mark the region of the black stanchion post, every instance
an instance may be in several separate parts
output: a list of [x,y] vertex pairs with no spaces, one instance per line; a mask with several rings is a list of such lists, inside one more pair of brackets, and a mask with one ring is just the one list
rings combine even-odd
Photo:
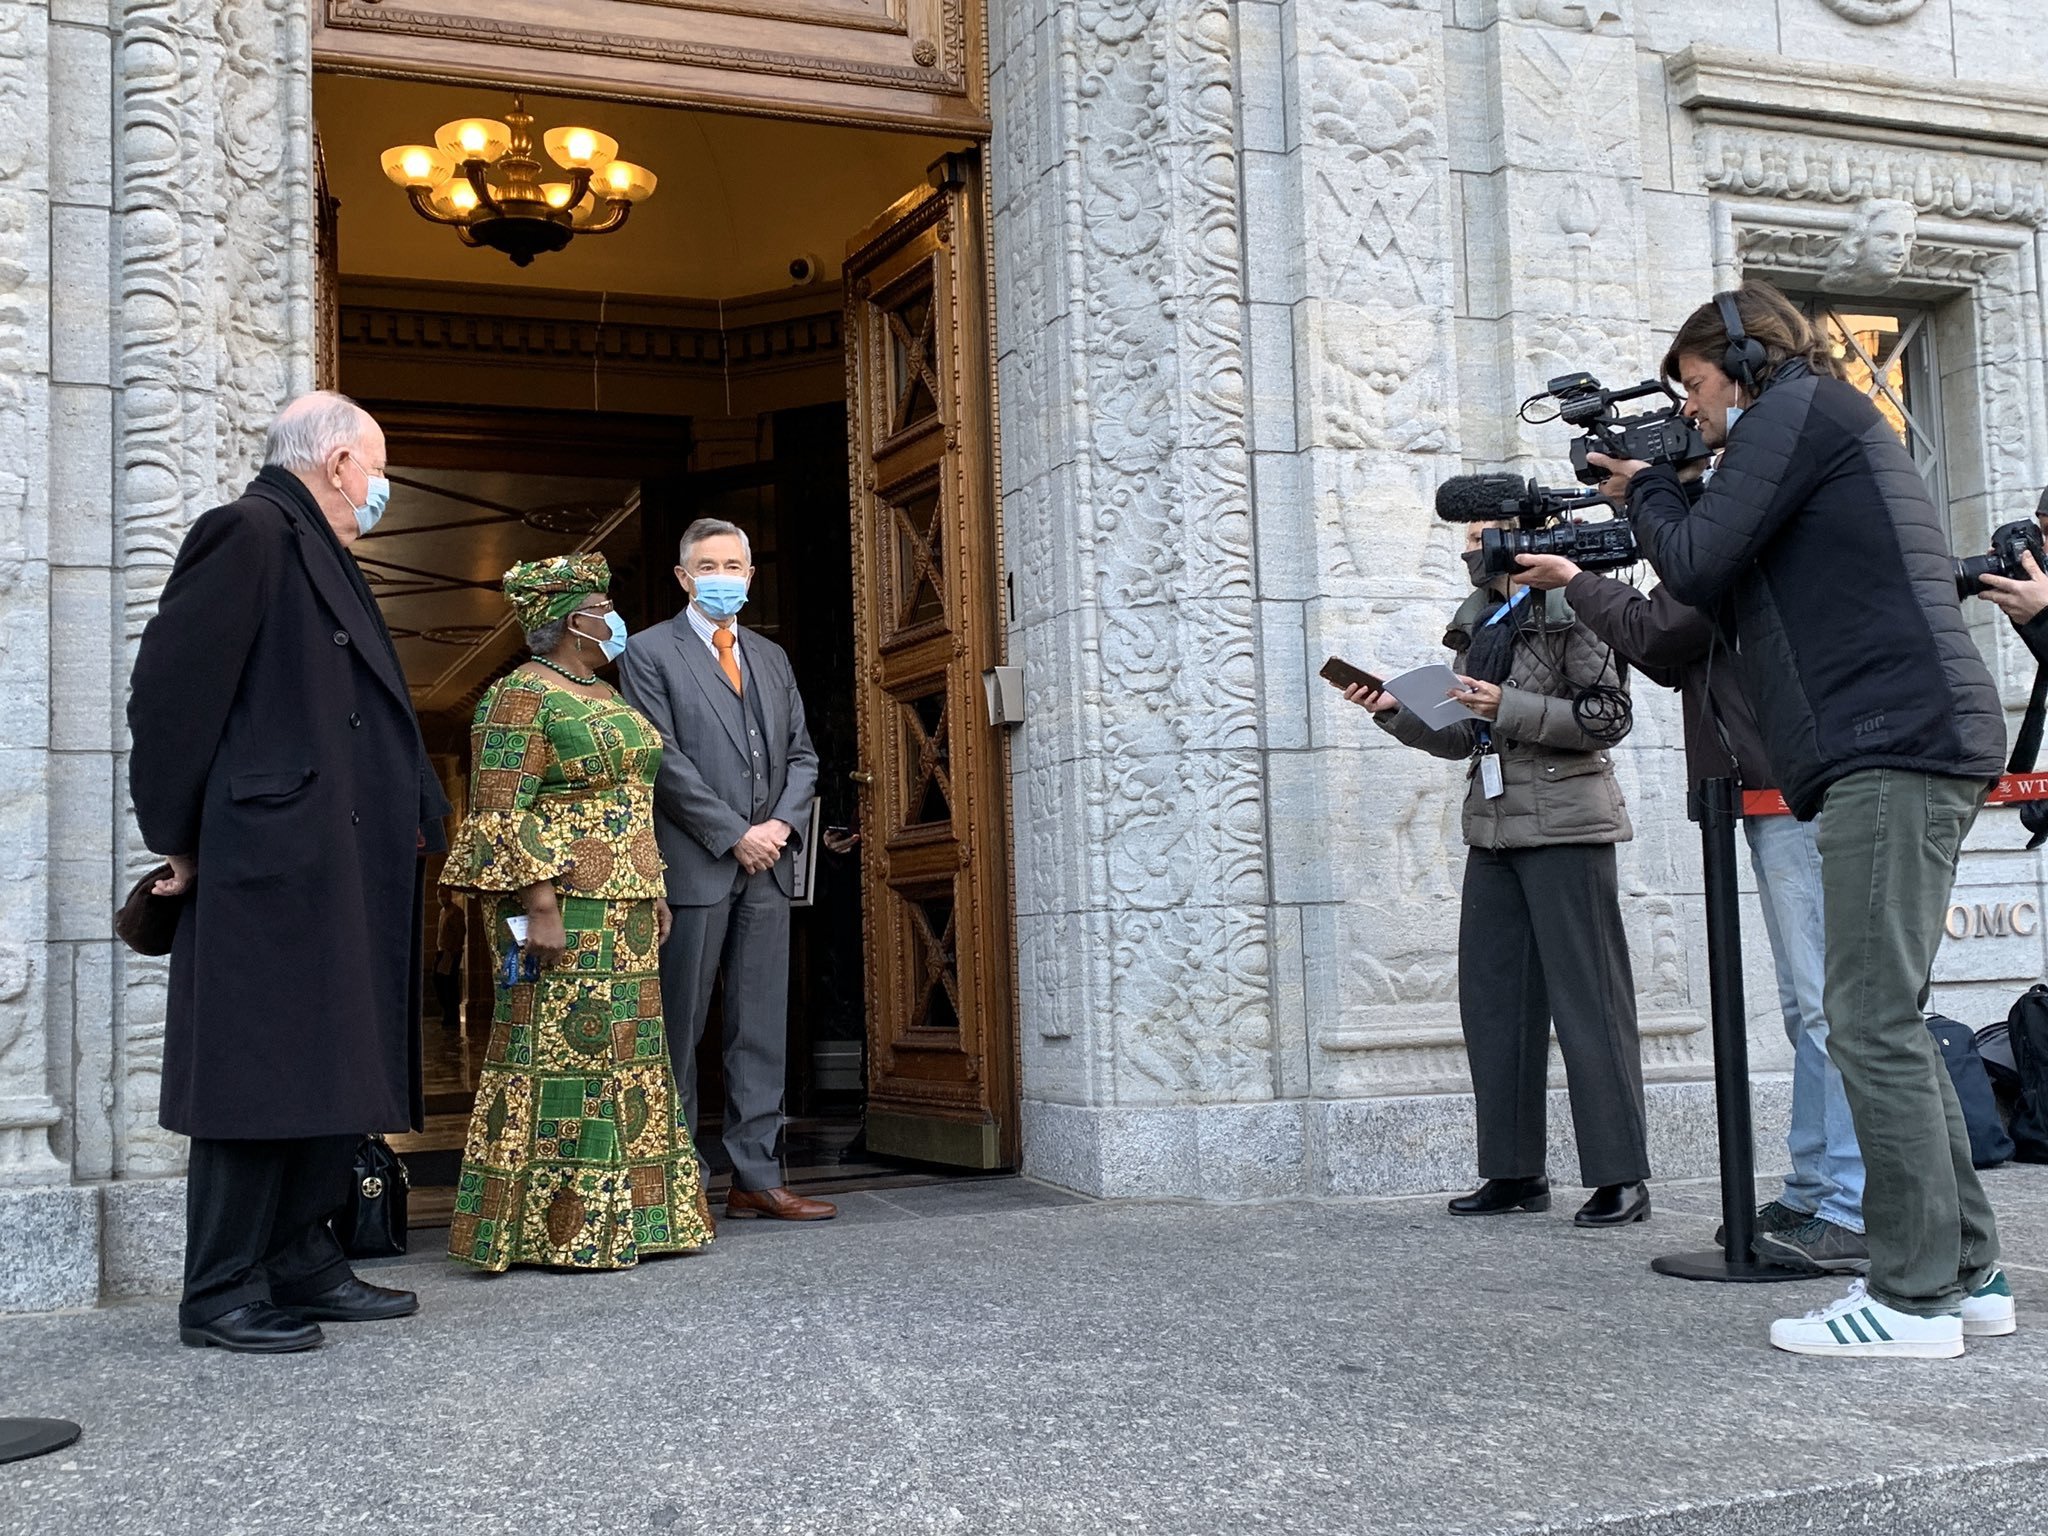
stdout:
[[1654,1271],[1684,1279],[1744,1283],[1777,1282],[1812,1278],[1816,1271],[1761,1263],[1754,1258],[1754,1162],[1735,840],[1739,806],[1735,782],[1726,778],[1702,781],[1693,808],[1701,828],[1724,1241],[1722,1249],[1663,1256],[1650,1261]]

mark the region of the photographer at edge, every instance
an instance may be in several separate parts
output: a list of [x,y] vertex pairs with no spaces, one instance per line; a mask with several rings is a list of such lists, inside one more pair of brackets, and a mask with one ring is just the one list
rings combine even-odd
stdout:
[[1818,820],[1826,924],[1824,997],[1830,1054],[1840,1069],[1867,1166],[1864,1211],[1870,1274],[1830,1307],[1772,1324],[1771,1343],[1796,1354],[1953,1358],[1970,1335],[2012,1332],[2013,1304],[1998,1264],[1996,1222],[1972,1164],[1957,1097],[1921,1019],[1962,843],[2003,763],[2004,729],[1996,688],[1963,623],[1941,516],[1897,434],[1863,393],[1841,379],[1807,319],[1775,289],[1754,281],[1693,311],[1661,364],[1722,460],[1697,504],[1689,504],[1674,468],[1602,457],[1647,558],[1678,600],[1712,610],[1733,639],[1774,774],[1796,817]]
[[[1862,1210],[1864,1166],[1840,1073],[1826,1054],[1828,1027],[1824,1009],[1824,920],[1820,864],[1813,825],[1787,816],[1744,817],[1743,824],[1771,951],[1785,1031],[1794,1052],[1792,1107],[1786,1142],[1790,1168],[1781,1192],[1757,1211],[1758,1256],[1831,1272],[1862,1273],[1869,1265]],[[1660,587],[1646,594],[1623,581],[1585,570],[1564,555],[1520,555],[1524,582],[1538,590],[1562,590],[1583,626],[1651,681],[1681,691],[1687,778],[1695,791],[1705,779],[1730,778],[1746,789],[1768,788],[1773,781],[1754,714],[1742,692],[1733,654],[1720,646],[1713,620]]]
[[1462,821],[1467,850],[1459,929],[1459,1007],[1475,1095],[1480,1189],[1449,1202],[1455,1215],[1483,1215],[1549,1208],[1545,1134],[1548,1044],[1553,1018],[1565,1064],[1582,1180],[1594,1192],[1573,1218],[1581,1226],[1621,1226],[1649,1218],[1645,1110],[1632,971],[1619,908],[1615,845],[1633,834],[1606,748],[1626,732],[1625,710],[1599,722],[1578,706],[1589,695],[1625,698],[1612,656],[1577,622],[1562,599],[1480,574],[1479,525],[1471,524],[1466,558],[1478,590],[1460,606],[1445,637],[1461,680],[1451,696],[1478,715],[1435,730],[1384,693],[1359,685],[1345,691],[1403,744],[1470,765]]
[[[2018,635],[2039,664],[2048,666],[2048,608],[2048,578],[2030,550],[2021,552],[2019,558],[2022,568],[2029,574],[2023,579],[2013,579],[1992,572],[1977,578],[1982,595],[2006,614]],[[2048,539],[2048,491],[2044,491],[2037,504],[2034,521],[2044,537]]]

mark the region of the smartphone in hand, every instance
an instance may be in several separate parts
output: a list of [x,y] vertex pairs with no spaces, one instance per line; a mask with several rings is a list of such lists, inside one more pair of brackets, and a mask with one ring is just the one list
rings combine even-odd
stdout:
[[1362,686],[1376,692],[1384,691],[1386,684],[1384,680],[1339,658],[1331,657],[1322,667],[1319,675],[1333,685],[1341,689]]

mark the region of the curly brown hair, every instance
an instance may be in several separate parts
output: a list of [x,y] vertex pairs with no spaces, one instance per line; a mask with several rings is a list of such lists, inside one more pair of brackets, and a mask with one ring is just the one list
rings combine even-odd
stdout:
[[[1801,310],[1773,285],[1750,279],[1735,290],[1736,308],[1746,334],[1763,345],[1766,361],[1757,374],[1759,386],[1768,384],[1781,364],[1794,357],[1805,361],[1817,375],[1842,378],[1842,366],[1824,337]],[[1730,340],[1717,303],[1711,301],[1698,307],[1680,326],[1661,364],[1662,376],[1675,382],[1680,378],[1682,356],[1696,356],[1721,367]]]

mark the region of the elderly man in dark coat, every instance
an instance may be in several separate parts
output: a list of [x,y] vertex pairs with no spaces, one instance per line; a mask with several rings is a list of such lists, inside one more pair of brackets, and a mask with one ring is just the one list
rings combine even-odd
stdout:
[[321,1322],[384,1319],[416,1311],[416,1297],[357,1280],[326,1223],[345,1200],[353,1147],[365,1133],[413,1129],[422,1119],[420,1036],[422,852],[441,847],[446,801],[432,772],[392,640],[348,547],[378,519],[388,495],[383,434],[369,414],[339,395],[315,392],[290,403],[269,431],[264,467],[239,500],[207,512],[193,524],[138,651],[129,705],[131,794],[143,838],[173,869],[156,891],[183,900],[172,956],[160,1112],[163,1126],[192,1138],[181,1337],[186,1344],[273,1353],[318,1346]]

